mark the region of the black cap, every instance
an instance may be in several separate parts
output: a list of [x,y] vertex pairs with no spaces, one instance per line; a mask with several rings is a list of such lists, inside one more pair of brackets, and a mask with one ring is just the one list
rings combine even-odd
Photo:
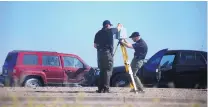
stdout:
[[112,26],[111,22],[109,20],[106,20],[103,22],[103,26],[107,26],[105,25],[110,24]]
[[131,36],[129,38],[137,37],[140,36],[139,32],[133,32]]

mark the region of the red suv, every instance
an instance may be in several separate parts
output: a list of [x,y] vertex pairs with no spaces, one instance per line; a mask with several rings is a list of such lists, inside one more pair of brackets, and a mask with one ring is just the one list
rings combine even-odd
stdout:
[[92,76],[96,75],[96,69],[93,68],[86,64],[79,56],[72,54],[68,54],[55,52],[41,51],[11,51],[7,56],[5,62],[3,66],[3,71],[2,75],[4,79],[4,82],[3,82],[5,86],[25,86],[29,87],[46,86],[63,86],[72,84],[75,85],[93,85],[90,83],[94,83]]

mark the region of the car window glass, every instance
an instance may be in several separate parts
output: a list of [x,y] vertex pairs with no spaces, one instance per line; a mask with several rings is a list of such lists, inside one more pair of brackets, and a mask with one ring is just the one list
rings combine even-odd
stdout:
[[196,62],[194,62],[198,65],[206,65],[206,62],[202,55],[198,53],[196,53]]
[[179,64],[184,65],[190,65],[191,63],[191,65],[195,64],[195,53],[193,52],[182,52],[181,55],[179,62]]
[[64,63],[64,67],[74,67],[74,59],[75,58],[71,57],[65,56],[67,57],[63,57]]
[[166,67],[172,66],[175,56],[176,55],[165,55],[164,57],[163,55],[162,61],[161,59],[160,66],[161,68]]
[[23,57],[23,64],[26,65],[37,65],[38,63],[38,56],[37,55],[33,55],[25,54]]
[[83,64],[80,60],[74,57],[72,57],[66,56],[68,57],[63,57],[64,59],[64,67],[70,67],[79,68],[83,68],[84,65]]
[[14,67],[16,65],[17,59],[18,54],[16,53],[9,53],[6,58],[4,64],[6,66]]
[[202,54],[206,61],[207,61],[207,52],[202,52]]
[[76,58],[75,57],[74,63],[76,68],[83,68],[83,65],[81,61]]
[[150,70],[151,71],[155,71],[158,67],[162,58],[167,51],[169,49],[163,49],[157,52],[151,57],[148,59],[148,61],[144,64],[144,68]]
[[10,63],[12,59],[12,55],[10,54],[9,54],[6,59],[5,62],[6,64]]
[[60,66],[59,57],[57,56],[48,56],[46,55],[42,57],[42,62],[43,60],[42,65],[47,66]]

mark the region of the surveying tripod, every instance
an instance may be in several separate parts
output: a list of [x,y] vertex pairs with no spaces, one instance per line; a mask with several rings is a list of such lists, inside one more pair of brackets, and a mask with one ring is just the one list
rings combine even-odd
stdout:
[[130,84],[131,89],[133,87],[135,91],[135,93],[137,93],[137,89],[138,90],[134,80],[133,75],[132,69],[128,60],[128,56],[126,48],[122,43],[121,45],[121,40],[123,39],[119,39],[118,43],[113,54],[114,57],[116,51],[118,47],[118,45],[120,45],[122,53],[123,58],[126,71],[126,72],[130,74],[130,77],[132,81]]

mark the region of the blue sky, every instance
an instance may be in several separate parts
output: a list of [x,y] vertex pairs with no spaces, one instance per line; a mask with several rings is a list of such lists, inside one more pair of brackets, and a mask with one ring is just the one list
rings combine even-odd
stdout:
[[[135,31],[140,32],[142,38],[147,42],[149,50],[146,59],[150,58],[155,53],[161,49],[165,48],[174,49],[180,49],[207,50],[207,36],[206,17],[207,15],[206,2],[141,2],[136,2],[0,2],[0,37],[1,35],[0,44],[1,42],[0,48],[1,52],[0,59],[0,64],[2,65],[8,52],[14,50],[34,50],[53,51],[77,54],[87,63],[92,66],[97,66],[96,50],[93,46],[94,36],[97,31],[102,28],[102,22],[106,19],[110,20],[116,27],[116,23],[122,23],[125,28],[127,28],[128,35]],[[114,60],[115,60],[114,65],[123,65],[122,53],[118,47]],[[132,59],[134,50],[130,49],[127,49],[130,61]],[[133,43],[131,39],[127,40]],[[115,39],[115,46],[117,42]]]

